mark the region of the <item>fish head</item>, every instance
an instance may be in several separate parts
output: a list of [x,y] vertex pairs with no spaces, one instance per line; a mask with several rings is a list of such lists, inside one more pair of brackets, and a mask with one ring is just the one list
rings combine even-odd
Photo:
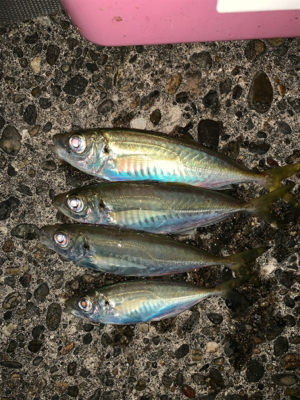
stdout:
[[53,145],[49,147],[56,155],[76,168],[90,175],[99,175],[104,164],[108,156],[108,147],[105,138],[102,134],[91,129],[87,130],[82,130],[53,135]]
[[51,225],[45,226],[40,229],[40,241],[44,244],[49,248],[55,251],[64,257],[74,261],[80,261],[87,253],[89,248],[84,237],[77,226],[73,225],[62,225],[58,224],[56,225]]
[[99,216],[104,213],[98,205],[99,201],[99,196],[94,193],[93,189],[88,187],[83,187],[66,192],[55,196],[52,202],[53,206],[65,215],[70,218],[78,222],[96,224],[99,220]]
[[84,318],[88,319],[93,322],[101,322],[105,323],[107,316],[109,313],[109,304],[106,297],[103,295],[99,289],[95,290],[91,290],[85,294],[80,296],[77,296],[67,299],[65,303],[66,309],[70,312],[75,316],[80,318]]

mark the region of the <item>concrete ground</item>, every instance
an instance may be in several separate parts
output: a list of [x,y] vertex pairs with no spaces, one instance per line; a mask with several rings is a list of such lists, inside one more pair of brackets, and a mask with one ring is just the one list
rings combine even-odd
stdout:
[[[74,317],[64,311],[64,298],[92,287],[122,278],[97,273],[64,260],[38,242],[38,227],[64,220],[50,204],[55,194],[96,180],[80,173],[51,154],[47,147],[55,133],[90,127],[127,127],[147,129],[195,139],[237,160],[246,166],[261,171],[299,161],[300,65],[300,38],[116,48],[99,47],[83,39],[69,23],[64,13],[0,28],[0,194],[0,296],[2,307],[0,318],[0,361],[1,371],[0,396],[1,400],[42,399],[159,399],[238,400],[300,400],[299,369],[300,322],[299,269],[299,210],[283,201],[276,203],[274,210],[287,226],[287,230],[276,230],[258,218],[240,214],[210,228],[200,229],[194,236],[182,239],[218,255],[224,256],[264,245],[272,246],[257,262],[254,269],[257,279],[254,283],[247,283],[240,289],[251,305],[247,308],[226,304],[222,298],[212,297],[174,319],[134,326],[114,326],[94,325]],[[215,267],[173,277],[207,287],[213,287],[230,276],[230,270]],[[258,186],[243,183],[229,192],[247,201],[265,192]],[[293,192],[299,197],[298,183]],[[297,183],[297,175],[289,180]]]

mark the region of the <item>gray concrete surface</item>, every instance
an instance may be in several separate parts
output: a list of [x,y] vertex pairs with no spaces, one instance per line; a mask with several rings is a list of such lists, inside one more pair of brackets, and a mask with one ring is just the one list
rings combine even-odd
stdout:
[[[53,134],[78,128],[99,127],[134,127],[194,138],[204,143],[238,160],[247,167],[262,170],[299,161],[300,65],[300,38],[269,40],[117,48],[101,48],[81,38],[62,13],[51,17],[45,17],[0,29],[0,194],[0,297],[1,301],[0,334],[1,399],[138,399],[185,399],[194,395],[200,400],[300,399],[299,360],[299,210],[283,201],[274,204],[274,209],[288,226],[285,231],[277,231],[257,218],[240,215],[210,228],[200,229],[194,237],[181,238],[216,254],[227,255],[262,245],[270,245],[271,249],[255,263],[256,282],[246,284],[240,289],[250,303],[249,308],[227,306],[221,298],[211,298],[174,319],[136,326],[116,326],[91,325],[66,313],[63,308],[64,298],[100,284],[122,279],[96,273],[64,260],[37,242],[38,227],[64,220],[50,204],[54,194],[95,181],[55,158],[47,149]],[[230,276],[229,271],[218,268],[205,268],[192,273],[173,277],[211,288]],[[265,192],[261,187],[244,184],[229,192],[247,201]],[[206,120],[217,121],[208,137],[205,133],[212,123]],[[298,183],[293,192],[299,197]],[[290,179],[297,183],[297,175]]]

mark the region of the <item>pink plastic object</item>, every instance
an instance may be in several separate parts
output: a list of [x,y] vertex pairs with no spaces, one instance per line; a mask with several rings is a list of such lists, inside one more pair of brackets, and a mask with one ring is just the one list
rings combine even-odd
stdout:
[[233,12],[218,13],[217,8],[217,0],[60,0],[73,24],[82,36],[97,44],[109,46],[138,45],[212,41],[263,38],[288,37],[300,36],[300,0],[298,10],[265,11],[253,12]]

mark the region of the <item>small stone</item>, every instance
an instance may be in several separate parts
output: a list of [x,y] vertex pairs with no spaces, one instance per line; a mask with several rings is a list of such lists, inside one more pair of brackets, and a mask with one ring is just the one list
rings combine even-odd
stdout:
[[261,364],[256,360],[251,360],[247,365],[246,375],[248,382],[258,382],[264,375],[265,369],[263,365]]
[[104,346],[102,347],[106,347],[112,344],[112,339],[109,334],[105,333],[103,333],[103,335],[101,337],[101,344]]
[[47,49],[46,56],[46,61],[47,61],[49,65],[53,66],[55,64],[58,59],[60,53],[60,49],[57,45],[51,44],[50,44]]
[[37,74],[39,74],[41,69],[41,57],[37,56],[39,57],[35,57],[31,62],[31,67],[33,71]]
[[297,383],[298,383],[298,378],[296,375],[290,374],[286,374],[282,373],[284,374],[276,374],[272,376],[272,381],[276,384],[280,386],[291,386]]
[[273,100],[273,89],[269,79],[267,75],[262,70],[256,73],[253,79],[249,93],[248,100],[250,108],[258,112],[259,113],[263,113],[267,112],[270,108]]
[[200,121],[198,127],[198,142],[203,145],[208,147],[214,150],[218,149],[219,142],[219,138],[222,133],[223,129],[222,123],[220,122],[215,121],[207,119]]
[[193,349],[195,350],[192,350],[191,358],[193,362],[194,361],[198,362],[202,360],[203,356],[202,352],[199,350]]
[[143,391],[146,387],[146,381],[142,378],[140,379],[139,379],[136,385],[136,390],[141,391]]
[[230,78],[226,78],[225,80],[220,82],[219,87],[221,95],[222,94],[227,94],[231,92],[232,83],[232,79]]
[[101,400],[101,388],[99,388],[93,393],[94,394],[87,399],[88,400]]
[[17,329],[17,325],[12,323],[9,323],[9,324],[2,327],[2,333],[7,337],[8,337]]
[[176,95],[176,102],[180,104],[183,104],[187,102],[188,98],[188,93],[184,91],[185,92],[181,92]]
[[3,251],[9,253],[9,252],[13,252],[15,248],[14,243],[13,241],[9,240],[8,240],[4,242],[2,249]]
[[144,110],[146,110],[152,106],[153,106],[154,102],[159,98],[160,94],[161,93],[157,90],[154,91],[150,93],[151,94],[145,96],[141,98],[140,103],[140,107]]
[[143,333],[148,333],[149,331],[149,325],[147,324],[140,324],[139,326],[139,330]]
[[216,385],[220,387],[225,388],[224,380],[223,379],[221,374],[219,370],[215,368],[212,368],[210,371],[210,378]]
[[0,204],[0,222],[9,218],[11,213],[16,209],[17,209],[20,204],[20,200],[17,198],[13,196],[11,196],[6,200],[1,203]]
[[26,95],[24,94],[15,94],[13,98],[13,102],[15,103],[19,103],[23,102],[26,98]]
[[17,369],[21,369],[22,368],[22,364],[18,362],[14,361],[0,361],[0,365],[4,367],[5,368]]
[[287,123],[283,121],[280,121],[277,123],[278,127],[278,132],[283,134],[288,135],[292,133],[292,131],[290,127]]
[[0,115],[0,128],[1,130],[4,126],[5,124],[5,122],[4,118]]
[[28,196],[32,196],[32,193],[30,188],[28,187],[30,186],[25,185],[20,183],[16,190],[20,193],[25,195]]
[[159,109],[155,109],[150,115],[150,120],[154,126],[155,125],[156,125],[160,122],[161,118],[161,113]]
[[186,385],[181,386],[183,387],[181,388],[183,393],[186,397],[191,398],[189,399],[195,398],[196,394],[195,395],[195,390],[188,385],[184,384]]
[[296,65],[300,63],[300,56],[295,55],[293,54],[289,54],[288,57],[290,61],[291,61],[293,65]]
[[106,114],[112,111],[114,107],[114,102],[112,100],[108,99],[105,99],[98,107],[98,113],[101,114]]
[[61,394],[65,392],[68,387],[68,383],[66,382],[56,381],[55,386],[55,388],[56,392]]
[[49,185],[48,183],[44,181],[40,181],[37,187],[36,188],[36,194],[39,195],[40,195],[48,191],[49,189]]
[[39,104],[42,109],[46,109],[50,108],[52,104],[50,99],[49,98],[45,98],[41,97],[39,100]]
[[35,353],[39,352],[41,348],[43,343],[41,343],[43,342],[37,339],[33,339],[35,340],[30,341],[28,345],[28,350],[33,353]]
[[94,72],[98,71],[98,65],[97,67],[96,63],[87,63],[86,66],[87,70],[92,73],[96,73]]
[[38,356],[32,361],[34,362],[32,362],[34,366],[36,366],[41,365],[39,364],[43,361],[43,357],[39,356]]
[[146,121],[144,118],[136,118],[130,121],[130,125],[131,129],[145,130],[147,122]]
[[61,320],[62,310],[60,304],[56,303],[51,303],[48,308],[46,318],[46,324],[47,328],[51,331],[53,331],[57,329],[59,325]]
[[42,162],[41,167],[44,171],[53,171],[57,169],[57,167],[56,163],[52,160],[47,160]]
[[28,130],[29,135],[32,137],[38,136],[36,135],[38,134],[40,127],[40,125],[36,125],[32,127]]
[[34,295],[35,299],[41,302],[44,302],[46,297],[49,293],[49,288],[47,283],[45,282],[44,282],[34,291]]
[[289,344],[287,338],[282,336],[281,336],[277,338],[274,343],[274,355],[276,356],[280,356],[287,352],[289,348]]
[[69,386],[67,390],[67,394],[71,397],[77,397],[79,393],[79,391],[78,386],[74,385],[75,386]]
[[63,89],[65,93],[71,96],[79,96],[83,94],[84,93],[87,86],[88,82],[84,77],[78,74],[69,80],[66,84]]
[[212,59],[210,53],[205,51],[203,51],[201,52],[192,54],[192,55],[189,60],[199,67],[204,70],[209,70],[212,66]]
[[184,344],[180,346],[175,352],[175,357],[178,359],[180,359],[186,356],[189,352],[189,346],[188,344]]
[[248,148],[251,153],[256,153],[254,154],[262,155],[268,152],[270,148],[270,144],[265,142],[250,142]]
[[245,49],[245,57],[246,57],[248,61],[252,61],[256,59],[259,55],[263,54],[266,50],[266,47],[264,43],[260,40],[253,40],[249,41]]
[[3,309],[8,310],[15,308],[16,308],[21,300],[21,296],[20,294],[16,292],[11,292],[13,293],[8,294],[4,300],[2,304]]
[[235,100],[239,99],[241,97],[243,90],[241,87],[242,86],[237,85],[233,88],[232,93],[232,98]]
[[278,84],[277,87],[277,89],[279,93],[282,97],[285,95],[286,91],[285,85],[284,87],[282,84]]
[[26,273],[22,276],[21,276],[19,280],[22,286],[26,288],[29,286],[32,280],[32,275],[31,275],[27,273]]
[[26,107],[23,117],[24,121],[25,122],[29,125],[35,125],[37,117],[37,110],[35,105],[34,105],[31,104]]
[[278,57],[282,57],[285,56],[288,50],[288,46],[284,45],[282,45],[277,48],[277,49],[273,51],[273,55]]
[[18,238],[25,240],[33,240],[38,238],[39,236],[39,229],[36,225],[32,224],[20,224],[13,228],[11,232],[11,235]]
[[292,108],[293,108],[296,113],[300,113],[300,98],[293,99],[289,98],[288,101],[288,102]]
[[284,302],[286,306],[291,308],[295,307],[296,302],[295,301],[293,298],[292,299],[288,293],[284,298]]
[[217,352],[217,351],[219,347],[217,343],[213,342],[208,342],[206,345],[206,352],[209,353],[213,353]]
[[74,344],[72,341],[70,344],[66,345],[63,349],[61,354],[64,355],[68,354],[72,349],[73,351],[74,345]]
[[223,316],[219,314],[215,313],[210,313],[208,314],[207,315],[208,319],[214,324],[221,324],[223,320]]
[[174,73],[169,79],[165,87],[166,92],[171,95],[176,93],[181,83],[182,79],[182,77],[180,73]]
[[76,373],[77,365],[76,361],[71,362],[69,363],[67,368],[67,372],[69,376],[74,376]]
[[17,155],[21,147],[21,141],[22,137],[21,136],[15,127],[11,126],[7,126],[3,131],[0,141],[0,148],[5,152],[10,155],[14,156]]
[[43,127],[43,132],[46,133],[50,132],[52,128],[52,124],[49,120]]
[[211,90],[204,96],[202,101],[205,107],[206,108],[210,108],[216,111],[219,107],[218,93],[215,90]]
[[92,336],[92,334],[91,333],[87,333],[87,334],[83,336],[83,344],[87,344],[86,345],[91,343],[93,339]]
[[283,38],[270,38],[272,39],[267,39],[267,40],[272,47],[278,47],[285,43],[285,39]]
[[34,327],[32,331],[32,335],[34,339],[38,339],[43,333],[45,329],[46,328],[42,325],[37,325],[39,326]]
[[284,370],[294,370],[299,368],[300,364],[300,358],[298,354],[296,353],[292,353],[284,356],[281,360],[281,364]]
[[174,380],[174,378],[170,376],[166,373],[164,373],[162,377],[162,383],[164,387],[169,388],[173,382]]

